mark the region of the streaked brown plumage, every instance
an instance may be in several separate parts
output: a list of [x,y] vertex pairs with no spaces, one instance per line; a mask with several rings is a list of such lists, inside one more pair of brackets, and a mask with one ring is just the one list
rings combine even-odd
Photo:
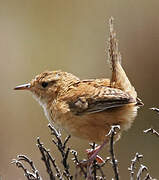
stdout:
[[[16,89],[26,89],[30,90],[43,107],[46,115],[50,122],[52,122],[57,126],[64,129],[69,133],[79,137],[87,139],[91,141],[102,141],[110,129],[111,125],[115,125],[119,124],[121,126],[121,130],[125,130],[129,128],[135,117],[137,112],[138,103],[134,87],[131,95],[131,91],[128,93],[121,90],[123,88],[112,88],[111,84],[109,79],[81,80],[72,74],[60,71],[45,71],[32,80],[29,86],[27,85],[16,87]],[[125,88],[129,90],[129,87]],[[46,82],[47,86],[45,84]]]
[[[121,57],[118,51],[117,43],[115,38],[115,34],[112,27],[110,27],[110,44],[109,53],[112,66],[112,79],[95,79],[81,80],[77,77],[69,73],[60,71],[46,71],[38,75],[28,84],[22,85],[15,88],[17,90],[25,89],[31,91],[36,99],[37,99],[44,109],[45,114],[49,121],[54,125],[66,130],[68,133],[81,138],[88,139],[89,141],[102,142],[106,138],[105,135],[109,132],[111,125],[121,125],[121,132],[128,129],[131,125],[136,116],[138,106],[143,104],[137,97],[137,94],[134,87],[132,86],[123,69],[121,65]],[[119,137],[120,132],[116,138],[120,138]]]

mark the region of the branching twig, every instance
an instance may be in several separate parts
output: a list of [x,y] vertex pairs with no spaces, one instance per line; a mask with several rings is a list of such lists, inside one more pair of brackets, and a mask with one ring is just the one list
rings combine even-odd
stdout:
[[158,138],[159,136],[159,132],[158,132],[152,128],[150,128],[143,131],[143,132],[147,134],[148,133],[150,133],[156,135]]
[[[148,172],[143,180],[152,180],[152,178]],[[154,178],[153,180],[155,180]],[[157,180],[157,179],[156,178],[156,180]]]
[[[92,172],[94,176],[94,179],[92,180],[101,179],[105,179],[106,178],[102,169],[102,166],[103,168],[105,164],[109,161],[110,161],[110,157],[107,157],[106,160],[104,160],[99,156],[97,154],[97,161],[96,158],[93,162],[92,167]],[[91,148],[90,151],[94,151],[98,145],[94,143],[90,143]],[[97,176],[97,172],[100,172],[101,176]],[[100,163],[98,162],[100,158],[101,162],[103,161],[103,163]]]
[[[40,151],[42,156],[42,160],[44,161],[47,171],[48,175],[49,173],[50,179],[51,180],[55,180],[56,175],[59,179],[62,179],[62,175],[59,169],[56,164],[55,160],[51,155],[49,151],[49,150],[46,149],[40,141],[40,138],[37,138],[37,145]],[[56,174],[55,176],[51,167],[51,165],[52,164],[55,169],[56,173]],[[51,163],[50,165],[50,161]]]
[[[86,179],[87,175],[87,173],[82,166],[79,166],[80,162],[77,155],[77,151],[73,150],[71,150],[71,152],[74,157],[72,159],[76,166],[76,171],[77,170],[77,168],[80,168],[80,173],[82,173]],[[75,175],[75,179],[77,179],[78,173],[76,172]]]
[[140,163],[140,161],[143,157],[144,156],[138,153],[136,153],[135,157],[131,160],[131,164],[130,168],[127,169],[130,171],[130,180],[134,180],[134,176],[136,167],[136,164],[139,163],[139,167],[140,166],[137,172],[136,177],[137,180],[141,180],[142,177],[144,172],[148,172],[147,173],[143,180],[152,180],[152,178],[149,173],[148,168],[144,165]]
[[[17,159],[12,159],[14,160],[10,163],[15,163],[17,167],[22,169],[24,172],[24,176],[29,180],[42,180],[42,178],[41,178],[39,173],[34,164],[33,161],[30,160],[27,156],[23,155],[19,155],[18,154]],[[29,165],[31,168],[32,172],[28,171],[26,167],[25,169],[24,163],[23,165],[22,161],[28,164],[29,164]]]
[[135,166],[138,161],[140,164],[140,159],[144,158],[142,157],[144,156],[138,153],[136,153],[135,156],[131,161],[130,169],[129,167],[128,169],[130,172],[130,180],[134,180],[134,172],[136,168],[136,166]]
[[62,156],[62,163],[64,167],[64,171],[63,173],[67,179],[71,180],[73,177],[70,172],[69,168],[69,164],[67,163],[68,157],[70,150],[69,146],[66,150],[66,145],[71,136],[70,135],[66,137],[67,138],[63,141],[65,142],[62,142],[61,137],[60,131],[59,133],[53,126],[52,127],[50,123],[48,126],[50,129],[52,134],[55,136],[56,140],[52,139],[53,142],[56,146],[60,152]]
[[[74,156],[73,161],[74,161],[78,168],[80,168],[80,173],[82,173],[86,179],[92,179],[94,180],[99,179],[103,180],[101,179],[106,179],[106,178],[102,169],[107,162],[111,160],[110,159],[109,157],[104,160],[102,158],[103,163],[99,163],[98,160],[100,159],[92,161],[91,162],[91,163],[85,160],[79,161],[77,156],[77,152],[73,150],[72,149],[72,153]],[[94,151],[97,147],[98,146],[94,143],[90,143],[91,149],[90,149],[86,151],[94,152]],[[75,179],[77,179],[77,174],[76,172]],[[98,158],[101,156],[97,156]],[[100,175],[96,175],[98,174],[100,173]]]
[[148,172],[148,168],[145,166],[141,164],[139,169],[137,173],[137,180],[141,180],[141,175],[142,177],[143,172],[146,172],[144,171]]

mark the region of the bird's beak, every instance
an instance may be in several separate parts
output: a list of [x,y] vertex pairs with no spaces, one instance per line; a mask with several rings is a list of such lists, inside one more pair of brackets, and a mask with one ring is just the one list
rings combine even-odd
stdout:
[[31,84],[30,83],[21,85],[15,87],[14,90],[30,90]]

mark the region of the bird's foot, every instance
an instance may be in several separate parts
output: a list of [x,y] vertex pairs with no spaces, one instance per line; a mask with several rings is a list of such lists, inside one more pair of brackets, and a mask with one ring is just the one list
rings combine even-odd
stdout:
[[101,145],[97,145],[99,146],[94,147],[96,148],[86,149],[87,157],[88,155],[88,160],[86,160],[90,163],[92,163],[95,159],[97,162],[98,163],[104,163],[104,159],[103,161],[102,156],[101,158],[98,154],[102,148]]
[[83,167],[88,167],[92,165],[94,161],[95,161],[100,164],[104,163],[105,162],[102,157],[101,158],[98,154],[105,145],[106,145],[107,141],[104,141],[102,145],[96,145],[95,143],[91,144],[92,149],[91,147],[91,149],[86,149],[87,157],[88,155],[88,160],[84,160],[79,163],[78,166]]

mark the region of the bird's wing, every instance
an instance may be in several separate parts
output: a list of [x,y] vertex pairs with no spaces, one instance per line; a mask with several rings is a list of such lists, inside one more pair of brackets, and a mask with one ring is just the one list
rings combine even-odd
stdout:
[[117,107],[122,106],[126,105],[125,104],[133,103],[136,101],[132,98],[126,93],[119,89],[102,86],[98,87],[90,86],[79,86],[79,87],[71,91],[69,98],[66,101],[69,106],[70,111],[72,111],[75,115],[79,115],[93,113],[104,111],[108,109]]

